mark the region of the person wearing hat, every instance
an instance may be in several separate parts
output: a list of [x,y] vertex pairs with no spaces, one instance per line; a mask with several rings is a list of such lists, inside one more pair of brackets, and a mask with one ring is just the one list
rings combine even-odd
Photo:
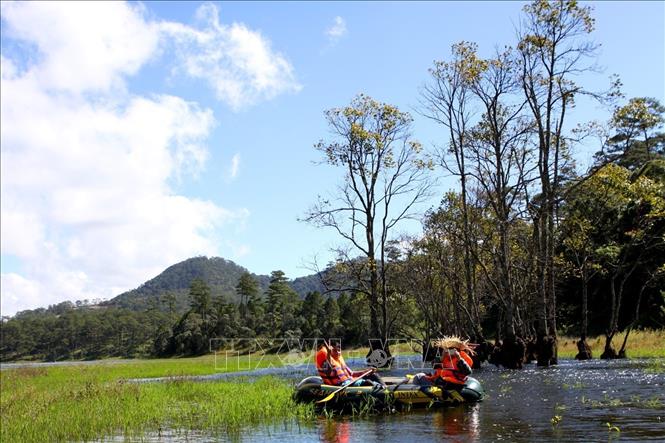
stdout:
[[434,346],[438,348],[441,356],[441,362],[434,365],[435,372],[433,374],[419,373],[414,376],[411,383],[423,386],[428,386],[433,384],[442,385],[448,384],[459,385],[464,385],[468,376],[472,373],[472,368],[473,362],[470,356],[476,353],[467,340],[463,340],[455,336],[446,336],[441,339],[435,341]]

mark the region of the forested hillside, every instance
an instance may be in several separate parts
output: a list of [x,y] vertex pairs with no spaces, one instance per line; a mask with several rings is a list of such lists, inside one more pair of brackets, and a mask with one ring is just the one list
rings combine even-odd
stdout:
[[[189,306],[188,294],[190,285],[193,279],[197,278],[203,280],[211,289],[213,295],[225,297],[230,301],[237,301],[234,288],[240,276],[247,270],[231,261],[218,257],[194,257],[173,265],[169,267],[156,277],[146,282],[136,289],[124,293],[102,304],[109,306],[116,306],[136,310],[142,310],[154,304],[161,310],[172,310],[181,312]],[[267,287],[268,276],[254,276],[262,287]]]
[[[241,276],[249,271],[232,261],[219,257],[194,257],[173,265],[154,278],[146,282],[136,289],[123,293],[112,299],[101,304],[105,306],[113,306],[127,308],[131,310],[143,310],[149,307],[156,307],[163,311],[171,311],[182,312],[189,307],[189,290],[191,283],[194,279],[201,279],[210,288],[212,297],[221,297],[231,302],[238,303],[239,299],[235,287]],[[319,277],[315,274],[294,279],[288,283],[302,299],[309,292],[316,291],[323,292],[324,288]],[[265,291],[269,284],[270,276],[252,274],[258,283],[261,291]]]

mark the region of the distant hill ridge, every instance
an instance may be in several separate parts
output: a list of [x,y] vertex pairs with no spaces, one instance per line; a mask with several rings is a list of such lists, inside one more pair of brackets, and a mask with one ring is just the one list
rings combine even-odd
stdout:
[[[171,293],[174,297],[174,308],[180,312],[189,306],[189,288],[192,280],[198,278],[202,280],[210,287],[213,296],[223,296],[229,301],[238,301],[235,289],[238,281],[242,274],[249,271],[245,268],[229,260],[219,257],[210,257],[200,256],[191,258],[170,266],[157,276],[147,281],[137,288],[121,294],[110,300],[103,303],[105,305],[123,307],[135,310],[141,310],[153,307],[160,309],[168,309],[168,302],[166,296]],[[320,281],[319,276],[315,274],[297,278],[289,282],[290,286],[303,298],[310,292],[315,291],[324,292],[324,288]],[[265,291],[269,284],[270,276],[251,274],[259,284],[261,292]]]

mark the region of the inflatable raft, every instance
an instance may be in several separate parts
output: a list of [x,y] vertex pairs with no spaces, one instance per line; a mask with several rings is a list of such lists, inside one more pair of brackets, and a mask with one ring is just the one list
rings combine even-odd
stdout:
[[[383,377],[387,389],[377,389],[372,386],[349,387],[338,393],[330,401],[320,404],[322,406],[339,408],[349,406],[359,406],[365,403],[370,403],[378,407],[394,406],[401,407],[426,407],[452,405],[481,401],[484,395],[483,387],[475,378],[469,377],[464,385],[450,385],[445,387],[435,386],[422,386],[411,384],[411,379],[402,377]],[[294,399],[300,402],[315,402],[324,398],[334,391],[339,389],[339,386],[323,384],[321,378],[317,376],[311,376],[302,380],[296,387]]]

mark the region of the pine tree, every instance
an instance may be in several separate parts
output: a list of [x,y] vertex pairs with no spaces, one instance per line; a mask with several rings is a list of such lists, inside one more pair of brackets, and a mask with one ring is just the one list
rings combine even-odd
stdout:
[[192,310],[201,316],[201,318],[205,321],[210,310],[211,302],[211,290],[204,281],[198,278],[192,280],[190,287],[190,300]]
[[258,296],[259,290],[258,283],[249,272],[244,272],[241,276],[236,287],[236,292],[239,296],[239,309],[240,317],[244,320],[246,320],[248,312],[248,305],[251,298]]

